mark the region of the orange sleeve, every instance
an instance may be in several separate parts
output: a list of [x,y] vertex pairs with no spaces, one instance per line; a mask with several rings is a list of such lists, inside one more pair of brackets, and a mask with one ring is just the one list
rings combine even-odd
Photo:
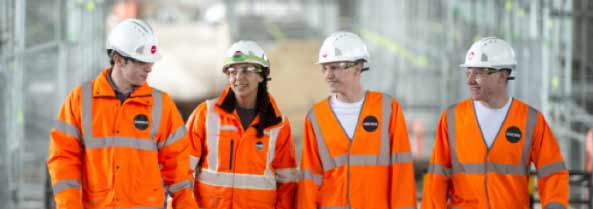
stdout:
[[187,131],[188,129],[189,143],[191,148],[190,155],[190,169],[193,173],[199,165],[202,159],[202,155],[204,148],[203,146],[205,145],[204,140],[206,139],[205,122],[207,108],[206,101],[197,106],[189,117],[186,125]]
[[315,137],[314,131],[308,117],[306,116],[305,121],[302,144],[301,172],[301,177],[298,184],[296,205],[298,209],[313,209],[317,208],[317,198],[320,186],[322,185],[323,175],[324,174],[323,169],[318,151],[317,140]]
[[391,114],[389,131],[391,148],[391,161],[390,168],[392,172],[390,181],[391,185],[390,203],[392,208],[416,208],[416,189],[414,177],[413,161],[412,156],[407,129],[402,109],[396,100],[392,100],[392,114]]
[[290,209],[294,208],[295,191],[297,187],[298,175],[296,160],[295,147],[291,131],[290,124],[287,117],[284,117],[283,122],[283,126],[279,132],[275,148],[275,157],[272,163],[272,167],[274,168],[277,182],[277,194],[276,209]]
[[559,208],[560,204],[564,208],[568,208],[569,175],[564,163],[564,160],[558,144],[550,128],[546,122],[542,114],[538,112],[538,116],[535,128],[533,134],[533,140],[531,152],[531,157],[537,170],[537,183],[543,208]]
[[50,132],[50,141],[48,159],[47,163],[50,175],[56,203],[56,209],[66,209],[64,208],[82,209],[81,176],[82,153],[83,153],[82,145],[81,110],[81,87],[79,85],[70,93],[61,108],[55,125]]
[[447,208],[451,170],[451,161],[450,150],[448,140],[448,131],[455,131],[453,130],[448,130],[446,111],[444,111],[438,124],[433,152],[429,162],[429,168],[427,173],[424,178],[424,183],[421,208],[426,209],[438,209]]
[[160,148],[158,152],[159,162],[162,166],[161,173],[163,177],[166,188],[169,193],[173,198],[173,208],[178,209],[195,209],[197,206],[193,196],[192,188],[193,180],[189,168],[189,156],[190,150],[189,141],[183,120],[171,98],[167,94],[163,92],[163,109],[160,127],[157,136]]

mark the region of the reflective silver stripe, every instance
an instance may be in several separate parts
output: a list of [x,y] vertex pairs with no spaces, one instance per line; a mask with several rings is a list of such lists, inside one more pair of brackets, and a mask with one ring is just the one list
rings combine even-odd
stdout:
[[190,155],[190,166],[189,164],[190,168],[189,166],[190,169],[195,169],[198,164],[200,160],[200,157],[196,157],[192,155]]
[[236,126],[232,125],[221,125],[220,128],[221,131],[236,131],[239,129]]
[[350,165],[353,166],[357,166],[376,165],[387,165],[387,162],[381,161],[378,155],[350,155]]
[[543,208],[546,209],[566,209],[566,207],[564,207],[561,203],[557,202],[550,202]]
[[335,167],[339,167],[347,163],[348,159],[348,155],[346,153],[341,155],[340,155],[334,158],[332,158],[333,162],[335,166]]
[[151,140],[147,139],[135,138],[119,136],[114,136],[112,137],[99,137],[92,139],[87,139],[85,138],[84,142],[86,150],[87,149],[99,148],[116,147],[128,147],[142,150],[155,151],[157,150],[157,146],[155,142]]
[[389,159],[390,147],[390,143],[389,126],[391,118],[392,110],[392,102],[393,98],[389,95],[385,94],[382,94],[382,114],[381,119],[382,117],[381,128],[381,138],[380,151],[378,160],[377,164],[382,165],[388,165],[391,159]]
[[92,86],[90,81],[88,81],[81,84],[82,92],[82,116],[83,138],[82,142],[93,139],[92,121],[91,116],[92,118]]
[[527,161],[529,157],[532,141],[534,127],[536,126],[538,111],[531,107],[528,107],[528,115],[525,128],[526,128],[526,131],[525,140],[522,152],[521,158],[520,165],[525,165],[529,168],[529,165]]
[[444,166],[440,164],[433,163],[429,163],[428,172],[429,173],[435,174],[439,174],[444,176],[446,177],[450,177],[451,173],[451,169]]
[[302,173],[302,178],[303,180],[307,179],[313,181],[317,186],[321,186],[323,180],[323,176],[321,174],[317,174],[313,173],[308,169],[304,169],[300,172]]
[[563,161],[558,161],[560,162],[551,163],[546,165],[539,168],[537,168],[537,174],[538,178],[543,178],[555,173],[558,172],[566,170],[566,167]]
[[[372,166],[381,165],[385,166],[390,165],[390,161],[392,163],[403,163],[412,162],[412,157],[411,153],[407,152],[403,153],[393,153],[390,157],[388,161],[383,160],[380,155],[351,155],[350,158],[350,165],[354,165],[365,166],[365,165]],[[340,159],[335,158],[336,162],[338,162],[342,160]],[[335,163],[339,166],[343,164]]]
[[191,188],[193,182],[191,181],[193,180],[185,180],[171,185],[167,187],[167,191],[170,193],[174,193],[181,190],[181,189],[188,188],[188,189]]
[[518,175],[527,175],[528,173],[528,167],[524,165],[504,164],[503,163],[487,162],[487,166],[488,172],[493,172],[501,174]]
[[276,172],[276,181],[280,183],[298,182],[299,174],[298,170],[295,168],[285,168],[281,169],[276,169],[275,174]]
[[72,188],[79,189],[81,188],[81,184],[79,180],[61,180],[52,185],[53,190],[54,194],[56,194],[66,189]]
[[214,108],[214,106],[216,99],[206,101],[207,106],[206,125],[207,145],[209,154],[207,155],[208,169],[213,170],[218,170],[218,153],[219,145],[218,143],[219,139],[219,135],[218,131],[219,131],[220,120],[219,115]]
[[270,167],[274,158],[275,158],[275,149],[278,136],[278,135],[280,131],[283,126],[278,126],[280,127],[272,128],[268,133],[269,135],[267,155],[266,166],[264,173],[265,176],[274,176]]
[[453,105],[448,108],[446,113],[447,121],[447,129],[449,142],[450,152],[452,167],[452,172],[455,173],[460,169],[462,168],[459,161],[458,162],[455,146],[456,137],[455,122],[455,115],[456,105]]
[[412,152],[401,152],[399,153],[395,153],[391,154],[391,163],[409,163],[413,162]]
[[[313,110],[309,111],[308,117],[312,127],[313,127],[316,141],[317,142],[319,154],[322,162],[321,161],[324,172],[335,168],[337,163],[333,161],[330,155],[328,148],[320,130],[320,128],[318,124],[314,110],[312,109]],[[346,159],[345,157],[347,156],[344,156],[344,163]]]
[[152,140],[156,141],[155,137],[160,127],[160,123],[162,115],[162,92],[154,88],[152,88],[153,105],[152,106],[152,121],[151,136],[150,134]]
[[255,175],[232,173],[227,173],[217,172],[206,169],[202,169],[198,178],[200,182],[211,185],[224,187],[244,189],[276,190],[276,182],[274,176]]
[[482,163],[461,163],[457,165],[460,167],[453,167],[453,174],[459,173],[472,174],[485,174],[486,170],[490,173],[495,173],[513,175],[527,175],[528,171],[526,166],[522,165],[517,165],[500,163],[492,162],[487,162],[486,164]]
[[167,146],[176,142],[181,139],[185,136],[187,132],[185,126],[183,125],[181,125],[172,133],[164,140],[159,143],[158,144],[158,148],[159,150],[166,146]]
[[55,128],[61,132],[76,138],[80,140],[81,138],[81,136],[80,129],[76,126],[70,124],[61,120],[56,120],[55,124]]

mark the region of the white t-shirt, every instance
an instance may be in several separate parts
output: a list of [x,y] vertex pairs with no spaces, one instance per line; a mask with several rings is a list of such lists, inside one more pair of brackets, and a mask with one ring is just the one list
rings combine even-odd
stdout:
[[352,139],[358,120],[363,102],[365,98],[366,94],[361,100],[353,103],[349,103],[340,101],[336,98],[336,94],[330,97],[330,106],[337,118],[341,125],[344,129],[349,138]]
[[489,149],[491,147],[495,139],[506,116],[511,104],[512,99],[510,96],[506,104],[502,108],[496,109],[491,109],[476,101],[473,102],[476,113],[477,118],[485,141]]

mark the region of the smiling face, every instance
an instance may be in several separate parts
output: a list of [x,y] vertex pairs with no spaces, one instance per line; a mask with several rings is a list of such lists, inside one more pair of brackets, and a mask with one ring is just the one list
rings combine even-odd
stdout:
[[504,71],[497,71],[492,69],[482,68],[467,68],[466,74],[467,78],[467,83],[472,99],[478,101],[488,102],[496,98],[495,97],[506,91],[506,86],[508,74]]
[[262,70],[260,66],[255,64],[247,63],[239,63],[237,64],[233,64],[228,67],[224,70],[228,77],[229,83],[236,96],[240,97],[249,98],[256,98],[259,84],[264,80],[260,73]]

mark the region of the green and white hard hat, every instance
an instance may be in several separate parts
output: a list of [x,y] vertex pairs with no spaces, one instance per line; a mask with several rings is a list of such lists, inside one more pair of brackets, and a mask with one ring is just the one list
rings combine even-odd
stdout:
[[226,52],[223,67],[223,71],[228,67],[233,64],[244,63],[250,63],[259,65],[266,68],[270,67],[270,62],[264,51],[256,42],[247,40],[241,40],[234,43]]

